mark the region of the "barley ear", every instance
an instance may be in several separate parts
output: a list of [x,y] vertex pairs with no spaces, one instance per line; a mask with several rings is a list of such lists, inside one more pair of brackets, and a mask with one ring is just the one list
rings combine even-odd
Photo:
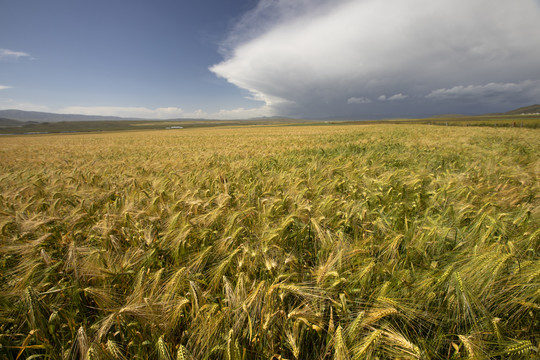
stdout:
[[350,359],[347,347],[344,341],[342,332],[342,327],[338,325],[337,331],[336,329],[334,340],[335,338],[335,345],[334,360],[348,360]]
[[157,346],[158,358],[160,360],[172,360],[166,344],[164,340],[164,335],[161,335],[158,340],[156,346]]
[[176,359],[179,360],[189,360],[193,359],[186,347],[184,345],[180,345],[177,352],[177,355]]

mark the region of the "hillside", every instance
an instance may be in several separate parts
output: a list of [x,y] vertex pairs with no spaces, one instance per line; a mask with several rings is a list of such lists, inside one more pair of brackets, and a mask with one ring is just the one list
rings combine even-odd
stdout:
[[540,104],[536,104],[524,107],[523,107],[503,113],[503,115],[513,115],[532,114],[540,114]]
[[0,118],[0,127],[16,127],[24,125],[24,122],[7,118],[1,117]]

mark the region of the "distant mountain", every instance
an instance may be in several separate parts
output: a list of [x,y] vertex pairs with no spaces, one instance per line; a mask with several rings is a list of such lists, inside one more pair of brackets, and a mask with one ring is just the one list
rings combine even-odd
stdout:
[[28,121],[47,122],[74,121],[94,121],[117,120],[138,120],[135,118],[126,118],[111,116],[86,115],[72,114],[61,114],[42,112],[15,110],[0,110],[0,118],[2,118],[24,122]]
[[529,106],[523,107],[513,110],[504,113],[501,115],[512,115],[533,114],[540,114],[540,104],[535,104]]
[[25,124],[25,122],[20,121],[6,118],[0,117],[0,127],[17,127],[21,126]]

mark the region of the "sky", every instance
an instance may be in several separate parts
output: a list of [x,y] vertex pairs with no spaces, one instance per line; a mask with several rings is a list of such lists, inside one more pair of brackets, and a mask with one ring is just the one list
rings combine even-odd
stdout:
[[202,118],[235,119],[271,116],[310,118],[349,118],[420,117],[441,114],[476,114],[505,111],[540,102],[540,0],[200,0],[196,1],[178,0],[0,0],[0,108],[52,112],[164,119],[171,118]]

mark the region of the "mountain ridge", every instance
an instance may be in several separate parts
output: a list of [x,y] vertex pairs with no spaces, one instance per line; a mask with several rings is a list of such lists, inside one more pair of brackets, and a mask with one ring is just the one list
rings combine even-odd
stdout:
[[113,116],[92,115],[72,114],[63,114],[46,112],[30,111],[11,109],[0,110],[0,118],[8,119],[23,122],[33,121],[44,122],[78,121],[92,121],[115,120],[143,120],[139,118],[128,118]]

